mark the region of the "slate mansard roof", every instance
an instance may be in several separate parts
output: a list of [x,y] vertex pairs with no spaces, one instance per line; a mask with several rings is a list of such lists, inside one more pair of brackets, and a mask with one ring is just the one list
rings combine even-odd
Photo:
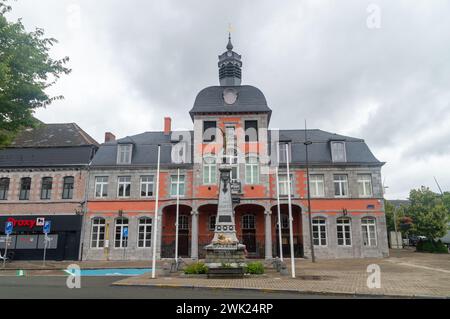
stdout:
[[0,150],[0,168],[49,167],[81,166],[89,164],[99,144],[75,123],[64,123],[62,124],[41,124],[34,128],[28,128],[18,134],[9,147]]
[[[190,139],[190,162],[182,165],[187,166],[192,165],[193,161],[193,131],[187,131],[181,132],[172,132],[173,135],[166,135],[162,132],[146,132],[141,134],[120,139],[114,142],[109,142],[101,145],[92,162],[92,167],[106,167],[149,166],[154,167],[157,163],[157,154],[158,144],[161,144],[161,165],[166,167],[177,166],[171,159],[172,146],[177,143],[178,135],[183,135]],[[376,159],[364,141],[364,140],[331,133],[320,130],[307,130],[308,139],[314,143],[308,147],[309,155],[309,160],[312,165],[357,165],[380,166],[384,164]],[[305,155],[304,134],[304,130],[279,130],[280,139],[291,142],[292,156],[292,164],[304,165],[306,161]],[[345,141],[347,162],[343,163],[333,163],[331,158],[330,141],[334,140],[339,141]],[[116,165],[117,158],[118,144],[133,144],[131,165]],[[271,142],[271,138],[273,130],[269,132],[269,142],[273,151],[276,144]],[[177,136],[174,140],[173,136]]]
[[[248,85],[243,85],[241,86],[211,86],[204,89],[199,92],[195,100],[194,105],[190,112],[191,118],[196,114],[227,114],[252,113],[268,113],[270,118],[272,110],[268,107],[266,99],[263,93],[256,87]],[[223,94],[226,89],[230,89],[235,90],[237,94],[237,98],[235,103],[229,105],[224,102]]]

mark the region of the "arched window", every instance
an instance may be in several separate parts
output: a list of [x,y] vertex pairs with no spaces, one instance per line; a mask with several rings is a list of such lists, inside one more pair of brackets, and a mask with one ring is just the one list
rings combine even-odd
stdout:
[[127,247],[128,241],[128,219],[123,217],[120,217],[116,219],[115,224],[115,248],[123,248]]
[[0,200],[7,200],[8,193],[9,189],[10,179],[8,178],[1,178],[0,181]]
[[343,217],[339,218],[338,218],[336,222],[337,226],[337,242],[339,246],[351,246],[351,222],[350,218]]
[[152,218],[148,217],[140,217],[138,221],[138,247],[140,248],[144,248],[151,247],[152,235]]
[[205,155],[203,158],[203,184],[216,184],[217,182],[217,177],[216,179],[217,174],[216,163],[216,157],[213,155]]
[[363,242],[364,246],[377,246],[377,242],[376,223],[376,219],[373,217],[366,217],[361,219],[362,234]]
[[253,215],[247,214],[242,217],[242,229],[251,230],[255,229],[255,216]]
[[104,247],[105,235],[105,219],[100,217],[97,217],[92,219],[91,238],[91,248],[102,248]]
[[72,199],[73,197],[74,181],[74,177],[72,176],[66,176],[68,177],[64,177],[63,190],[62,199]]
[[246,184],[258,184],[259,182],[259,164],[257,155],[249,155],[246,157],[246,161],[245,178]]
[[326,218],[325,220],[325,218],[315,217],[317,218],[313,218],[312,222],[313,238],[313,244],[317,246],[326,246],[327,244]]

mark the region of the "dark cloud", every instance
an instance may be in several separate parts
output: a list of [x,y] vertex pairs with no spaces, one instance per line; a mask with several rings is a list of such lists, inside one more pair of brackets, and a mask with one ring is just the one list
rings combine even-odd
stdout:
[[[41,119],[54,122],[75,121],[101,141],[104,131],[112,130],[120,136],[161,129],[163,116],[173,116],[175,127],[190,128],[192,124],[188,112],[198,91],[206,86],[218,84],[217,55],[225,50],[228,23],[234,26],[233,40],[235,50],[244,56],[243,82],[261,87],[273,111],[271,126],[275,128],[298,128],[306,117],[310,126],[366,139],[376,156],[387,163],[383,171],[389,182],[388,197],[405,197],[409,189],[424,184],[433,186],[429,176],[440,175],[444,187],[450,188],[450,174],[437,168],[450,159],[449,134],[444,125],[450,121],[450,64],[447,59],[450,48],[450,21],[447,16],[450,8],[448,1],[412,3],[408,1],[373,1],[381,10],[381,29],[369,29],[366,23],[370,1],[222,1],[182,1],[54,0],[42,0],[37,8],[32,0],[22,0],[16,4],[15,16],[24,16],[25,24],[41,26],[61,41],[57,51],[72,56],[74,73],[62,81],[54,90],[65,95],[66,100],[37,113]],[[67,24],[73,16],[72,4],[80,8],[80,26]]]

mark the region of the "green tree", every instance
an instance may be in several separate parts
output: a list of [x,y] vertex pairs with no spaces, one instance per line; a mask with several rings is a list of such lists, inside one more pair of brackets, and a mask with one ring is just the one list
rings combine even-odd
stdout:
[[55,83],[62,74],[70,74],[70,69],[66,67],[69,57],[57,60],[50,58],[50,49],[58,40],[51,38],[44,38],[44,30],[37,28],[32,32],[27,32],[20,19],[15,22],[8,21],[5,15],[11,10],[7,0],[0,0],[0,148],[8,145],[18,131],[25,127],[33,126],[37,123],[33,116],[35,109],[49,105],[52,101],[64,98],[60,96],[50,96],[44,91]]
[[413,219],[413,232],[418,235],[423,235],[430,239],[436,239],[442,237],[446,234],[448,226],[447,225],[449,219],[448,212],[444,204],[441,196],[431,191],[429,188],[423,186],[419,189],[415,190],[411,190],[409,199],[411,203],[407,210],[407,215]]

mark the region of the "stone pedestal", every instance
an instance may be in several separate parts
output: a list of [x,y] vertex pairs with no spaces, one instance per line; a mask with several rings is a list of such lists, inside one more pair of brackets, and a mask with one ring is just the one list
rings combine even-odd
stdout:
[[221,245],[211,244],[205,247],[206,252],[206,256],[205,261],[209,268],[216,268],[221,267],[225,264],[234,267],[245,267],[245,245],[240,244],[232,245]]

